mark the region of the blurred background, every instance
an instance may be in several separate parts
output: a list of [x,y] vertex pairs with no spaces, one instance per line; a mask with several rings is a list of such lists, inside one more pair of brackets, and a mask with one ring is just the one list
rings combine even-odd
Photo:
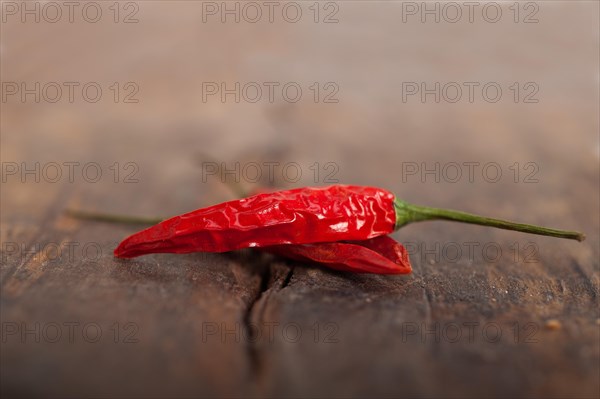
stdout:
[[[561,1],[468,3],[376,1],[217,2],[185,1],[3,2],[0,36],[2,190],[1,194],[2,268],[2,390],[12,395],[97,396],[339,396],[408,394],[414,396],[598,396],[599,114],[599,3]],[[425,224],[408,227],[393,236],[418,248],[424,243],[495,242],[508,254],[512,245],[534,243],[539,262],[531,267],[511,260],[488,266],[481,253],[456,265],[438,258],[430,263],[419,249],[411,254],[416,274],[407,278],[349,277],[296,267],[290,285],[277,292],[285,264],[272,265],[266,283],[272,299],[259,288],[266,275],[254,272],[246,258],[155,256],[128,266],[113,262],[111,248],[138,227],[81,222],[63,215],[65,208],[145,216],[170,216],[235,197],[225,184],[237,181],[248,189],[269,185],[283,188],[344,183],[385,187],[408,201],[586,232],[588,240],[582,244],[450,224]],[[385,326],[434,321],[446,312],[456,320],[529,321],[540,323],[556,318],[576,327],[539,340],[562,349],[541,356],[542,346],[490,346],[485,343],[446,350],[423,344],[407,350]],[[339,323],[341,345],[252,344],[224,339],[210,346],[200,339],[207,323],[238,322],[255,317],[310,326],[315,321]],[[61,340],[56,346],[20,333],[36,323],[86,322],[100,324],[107,338],[96,345]],[[49,242],[64,248],[65,242],[96,243],[100,251],[94,267],[79,249],[48,266]],[[113,323],[134,323],[140,329],[138,345],[112,345]],[[364,336],[370,331],[386,337],[380,342]],[[223,176],[215,172],[215,163],[232,172]],[[559,365],[571,358],[568,371]],[[475,375],[483,382],[470,386]]]

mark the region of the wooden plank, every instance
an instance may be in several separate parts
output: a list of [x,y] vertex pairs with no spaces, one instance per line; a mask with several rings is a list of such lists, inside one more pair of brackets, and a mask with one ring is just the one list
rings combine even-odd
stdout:
[[[252,268],[252,259],[200,254],[180,257],[161,256],[130,261],[115,261],[112,256],[114,238],[126,234],[130,228],[94,223],[76,222],[60,214],[61,207],[53,207],[53,223],[41,224],[43,231],[35,235],[36,253],[26,254],[11,251],[3,261],[3,268],[9,270],[3,279],[1,307],[3,334],[2,362],[3,366],[2,393],[32,396],[87,396],[91,391],[101,396],[134,396],[143,391],[145,396],[165,397],[176,391],[185,396],[202,392],[204,396],[233,395],[249,388],[245,382],[252,369],[246,354],[246,344],[238,336],[244,333],[246,311],[258,294],[261,283],[260,267]],[[31,239],[12,234],[9,227],[2,244],[14,243],[29,248]],[[221,328],[233,330],[233,339],[221,340]],[[239,383],[231,386],[232,379]]]
[[[509,18],[498,24],[422,24],[418,18],[401,25],[401,2],[340,2],[340,24],[290,23],[244,24],[200,23],[201,2],[140,2],[140,24],[90,23],[24,24],[14,19],[2,26],[2,82],[99,81],[106,93],[99,103],[2,100],[2,161],[28,166],[53,162],[99,163],[105,177],[96,183],[77,176],[74,182],[39,182],[17,175],[3,181],[0,196],[0,247],[1,396],[138,397],[599,397],[600,325],[599,321],[600,247],[597,67],[597,3],[586,2],[570,5],[540,3],[540,24],[513,24]],[[298,163],[303,178],[260,182],[280,187],[329,184],[333,181],[385,187],[411,202],[584,231],[589,237],[583,244],[444,222],[416,224],[393,234],[410,248],[415,273],[408,276],[351,275],[248,251],[229,254],[157,255],[126,261],[114,259],[111,253],[119,240],[142,227],[78,221],[63,214],[69,208],[145,216],[169,216],[232,198],[218,178],[202,179],[202,153],[226,162],[229,169],[252,162]],[[402,82],[475,81],[499,81],[506,93],[501,102],[402,102]],[[249,82],[260,81],[299,82],[306,92],[303,102],[202,102],[202,82]],[[465,162],[479,163],[474,182],[464,177],[457,182],[401,173],[408,163],[424,168]],[[109,84],[133,81],[140,86],[138,104],[114,103]],[[539,86],[539,103],[513,102],[509,85],[518,80],[521,84],[534,80]],[[313,102],[308,86],[316,81],[339,84],[339,103]],[[505,176],[493,183],[481,175],[481,165],[496,162]],[[524,183],[528,162],[536,167],[536,182]],[[130,162],[135,166],[134,182],[125,182]]]

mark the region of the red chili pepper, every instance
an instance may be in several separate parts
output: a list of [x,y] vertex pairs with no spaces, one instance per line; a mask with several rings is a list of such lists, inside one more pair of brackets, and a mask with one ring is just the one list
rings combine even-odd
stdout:
[[183,253],[196,252],[224,252],[249,247],[261,247],[282,244],[298,244],[347,240],[364,240],[393,232],[396,219],[393,203],[394,197],[392,193],[378,188],[338,185],[325,188],[303,188],[255,195],[248,198],[226,202],[169,219],[131,236],[122,242],[115,251],[115,256],[130,257],[159,252]]
[[389,236],[385,235],[366,240],[350,242],[318,243],[313,244],[281,245],[266,247],[261,250],[280,256],[301,261],[313,261],[333,269],[357,273],[394,274],[408,274],[412,271],[407,251],[404,247]]
[[303,188],[262,194],[201,209],[169,219],[129,237],[122,242],[115,251],[116,256],[128,258],[153,253],[223,252],[248,247],[263,247],[284,244],[302,244],[343,241],[360,241],[387,234],[411,222],[438,219],[452,220],[538,234],[572,239],[583,240],[584,234],[521,224],[454,211],[413,205],[396,198],[389,191],[372,187],[335,185],[325,188]]

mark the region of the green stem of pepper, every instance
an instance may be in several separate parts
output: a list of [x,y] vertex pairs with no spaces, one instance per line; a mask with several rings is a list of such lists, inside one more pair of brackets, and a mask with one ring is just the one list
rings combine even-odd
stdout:
[[394,204],[396,215],[396,230],[412,222],[431,220],[447,220],[479,225],[488,226],[509,230],[518,231],[528,233],[576,240],[581,241],[585,240],[585,235],[579,232],[561,230],[497,219],[466,213],[458,211],[420,206],[411,204],[396,198]]

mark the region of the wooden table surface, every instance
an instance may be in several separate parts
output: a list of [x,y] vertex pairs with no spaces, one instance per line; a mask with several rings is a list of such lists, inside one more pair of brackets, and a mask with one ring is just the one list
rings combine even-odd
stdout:
[[[99,2],[103,19],[91,24],[75,12],[75,20],[46,21],[20,20],[4,1],[0,43],[3,92],[1,119],[1,393],[18,397],[505,397],[591,398],[600,396],[599,221],[598,2],[545,2],[519,4],[518,24],[509,3],[502,3],[503,20],[492,24],[476,12],[474,22],[421,21],[404,2],[358,2],[319,3],[318,24],[310,2],[293,3],[303,10],[301,21],[292,24],[275,12],[275,21],[221,23],[202,2],[139,1],[119,4],[118,24],[110,2]],[[328,270],[313,264],[288,261],[248,250],[227,254],[152,255],[125,261],[111,256],[118,241],[145,226],[77,220],[65,214],[67,208],[139,216],[169,216],[235,198],[218,176],[207,175],[212,158],[234,171],[239,162],[241,184],[254,188],[251,165],[261,165],[262,183],[284,188],[338,182],[382,186],[411,202],[586,232],[584,243],[444,222],[426,222],[405,227],[392,235],[408,247],[414,272],[405,276],[357,275]],[[229,88],[253,82],[293,83],[303,89],[303,99],[291,103],[277,89],[274,100],[248,101],[248,95],[203,98],[203,88],[224,82]],[[77,82],[72,102],[65,91],[56,103],[47,83]],[[79,89],[92,81],[104,91],[99,102],[88,101]],[[406,94],[424,82],[429,89],[440,83],[440,98]],[[502,98],[493,103],[479,89],[489,83],[502,89]],[[452,103],[448,83],[455,82],[465,90],[461,99]],[[35,94],[7,94],[24,82]],[[476,82],[473,101],[468,101],[465,82]],[[268,180],[266,162],[275,162],[274,179]],[[135,87],[138,103],[124,102]],[[336,103],[322,101],[334,89]],[[338,23],[321,23],[332,12]],[[521,20],[534,11],[536,23]],[[131,13],[138,23],[121,23]],[[321,90],[314,101],[314,81]]]

